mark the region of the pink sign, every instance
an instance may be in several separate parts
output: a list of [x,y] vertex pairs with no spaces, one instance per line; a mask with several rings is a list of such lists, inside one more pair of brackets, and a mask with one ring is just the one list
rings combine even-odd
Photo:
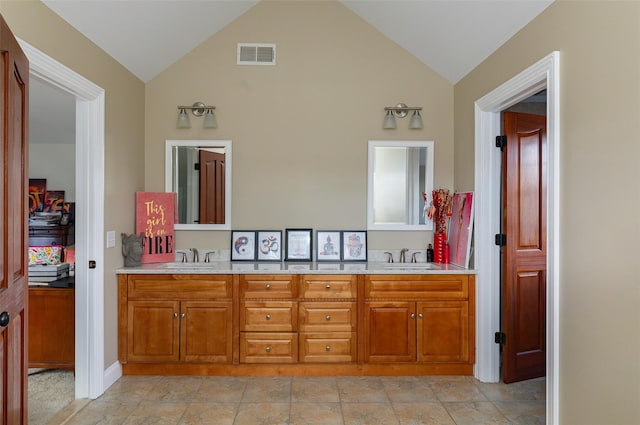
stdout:
[[176,194],[169,192],[136,192],[136,234],[144,233],[143,246],[143,254],[140,263],[167,262],[174,261],[174,236],[175,206]]

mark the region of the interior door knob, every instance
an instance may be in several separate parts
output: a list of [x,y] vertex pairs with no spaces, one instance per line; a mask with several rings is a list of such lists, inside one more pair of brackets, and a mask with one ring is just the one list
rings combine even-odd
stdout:
[[3,311],[5,312],[0,313],[0,327],[5,327],[9,324],[10,320],[10,316],[8,312],[7,311]]

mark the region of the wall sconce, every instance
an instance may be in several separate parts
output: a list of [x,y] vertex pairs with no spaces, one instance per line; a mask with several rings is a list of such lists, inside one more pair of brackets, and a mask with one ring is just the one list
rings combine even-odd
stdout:
[[216,106],[208,106],[201,102],[197,102],[190,106],[178,106],[179,112],[176,128],[190,128],[191,126],[188,115],[186,111],[191,110],[192,114],[197,117],[204,116],[203,128],[217,128],[217,121],[213,111]]
[[396,122],[395,117],[403,118],[407,116],[409,111],[414,111],[410,121],[409,128],[412,129],[422,129],[423,127],[422,119],[419,111],[423,109],[422,107],[408,107],[406,104],[400,103],[392,107],[386,107],[383,109],[387,112],[384,119],[383,126],[384,129],[396,129]]

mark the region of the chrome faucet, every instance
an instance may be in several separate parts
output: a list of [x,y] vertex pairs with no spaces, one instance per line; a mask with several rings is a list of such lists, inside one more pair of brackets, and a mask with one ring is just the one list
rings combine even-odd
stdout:
[[193,254],[193,262],[195,263],[199,262],[198,254],[198,250],[195,248],[190,248],[190,250]]
[[400,257],[399,262],[401,263],[405,263],[405,253],[409,250],[406,248],[404,248],[400,250]]
[[393,258],[393,254],[390,252],[386,252],[384,253],[388,255],[388,261],[389,263],[393,263],[394,262]]

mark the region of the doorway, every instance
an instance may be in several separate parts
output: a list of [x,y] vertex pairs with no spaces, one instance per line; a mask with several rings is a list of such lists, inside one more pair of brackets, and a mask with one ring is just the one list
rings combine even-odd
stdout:
[[501,157],[500,150],[495,147],[495,137],[501,134],[500,112],[505,109],[546,88],[547,92],[548,193],[547,200],[547,259],[546,328],[547,424],[558,424],[559,328],[560,307],[559,300],[559,202],[560,192],[559,169],[559,87],[559,52],[553,52],[475,102],[475,160],[476,224],[474,228],[475,252],[475,267],[477,271],[477,361],[474,375],[482,382],[498,382],[500,378],[500,358],[499,347],[494,341],[494,335],[500,328],[500,249],[495,244],[495,235],[500,233],[500,163]]
[[[75,321],[75,398],[96,398],[104,392],[105,385],[104,352],[104,208],[104,90],[22,40],[18,39],[19,44],[29,60],[30,76],[59,88],[75,97],[76,130],[75,158],[76,162],[76,204],[85,207],[76,210],[75,229],[75,239],[82,242],[81,249],[76,249]],[[95,260],[95,268],[88,268],[89,260]]]

